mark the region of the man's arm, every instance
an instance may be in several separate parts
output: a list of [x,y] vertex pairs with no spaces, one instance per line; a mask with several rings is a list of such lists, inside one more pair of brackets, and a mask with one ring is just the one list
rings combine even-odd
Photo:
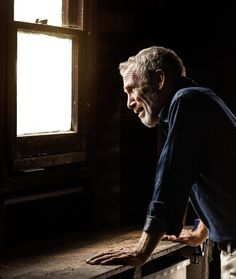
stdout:
[[164,235],[164,233],[153,232],[149,232],[143,231],[137,246],[136,249],[137,253],[140,255],[142,263],[144,263],[148,258],[154,250],[163,237]]
[[89,264],[99,264],[103,265],[122,264],[127,264],[131,265],[136,266],[142,265],[148,258],[154,250],[158,243],[160,242],[164,235],[164,233],[152,232],[147,232],[143,231],[138,243],[135,248],[125,248],[110,250],[105,251],[99,254],[92,257],[85,261]]

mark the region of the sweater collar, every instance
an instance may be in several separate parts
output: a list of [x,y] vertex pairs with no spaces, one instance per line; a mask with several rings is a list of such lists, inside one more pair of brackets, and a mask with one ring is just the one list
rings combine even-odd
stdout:
[[165,123],[167,124],[168,113],[171,102],[173,98],[177,91],[183,88],[191,87],[195,87],[199,85],[193,80],[187,77],[181,77],[174,88],[172,93],[168,99],[166,103],[161,110],[158,116],[161,126]]

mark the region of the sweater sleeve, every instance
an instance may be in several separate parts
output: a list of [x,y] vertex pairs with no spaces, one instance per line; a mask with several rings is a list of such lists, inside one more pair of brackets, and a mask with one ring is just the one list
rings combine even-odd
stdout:
[[156,172],[154,189],[152,199],[149,206],[143,231],[160,231],[169,234],[179,235],[183,225],[183,218],[189,198],[191,187],[195,180],[199,172],[199,166],[203,156],[204,142],[204,127],[201,113],[198,108],[201,104],[201,98],[197,98],[190,94],[179,94],[173,99],[169,109],[168,118],[168,125],[169,123],[167,138],[162,150],[157,167]]

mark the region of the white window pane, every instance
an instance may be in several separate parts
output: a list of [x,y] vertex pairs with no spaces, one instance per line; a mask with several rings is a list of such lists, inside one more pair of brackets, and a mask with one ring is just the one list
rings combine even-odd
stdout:
[[72,40],[69,38],[61,38],[48,35],[22,32],[18,31],[17,40],[17,135],[40,133],[61,132],[71,130],[72,104]]
[[62,26],[62,0],[15,0],[14,3],[14,20],[17,21],[21,21],[35,23],[37,19],[41,20],[48,19],[47,24],[52,25],[58,26]]

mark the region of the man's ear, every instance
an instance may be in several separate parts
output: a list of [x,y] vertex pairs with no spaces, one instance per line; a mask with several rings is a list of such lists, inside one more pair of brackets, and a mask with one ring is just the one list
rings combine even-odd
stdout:
[[164,86],[165,80],[165,74],[162,69],[158,69],[155,71],[157,82],[157,84],[158,90],[162,90]]

